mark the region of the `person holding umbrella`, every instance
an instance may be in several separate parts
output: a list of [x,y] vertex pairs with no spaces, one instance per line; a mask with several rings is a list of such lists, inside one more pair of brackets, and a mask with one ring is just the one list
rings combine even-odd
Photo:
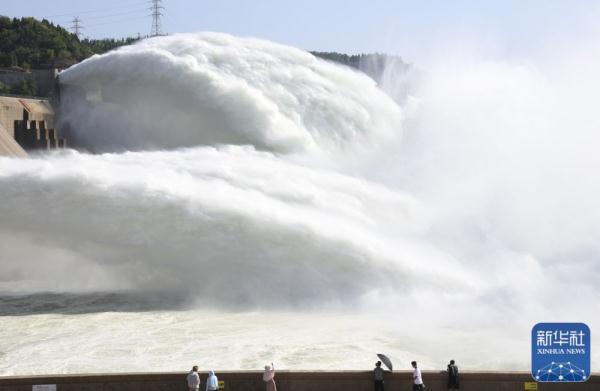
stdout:
[[391,371],[393,367],[390,359],[384,354],[377,354],[378,358],[382,361],[376,361],[376,366],[374,370],[374,391],[384,391],[384,371],[381,367],[382,363]]
[[375,365],[374,374],[374,391],[384,391],[384,371],[381,367],[381,361],[377,361]]

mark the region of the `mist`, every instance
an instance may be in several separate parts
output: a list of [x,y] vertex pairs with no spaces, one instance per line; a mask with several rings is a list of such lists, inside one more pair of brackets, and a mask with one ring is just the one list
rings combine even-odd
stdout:
[[[82,62],[60,75],[66,93],[62,115],[71,137],[92,153],[68,151],[21,160],[0,157],[0,290],[10,295],[48,292],[82,293],[82,309],[93,292],[125,292],[167,298],[146,304],[143,310],[184,310],[172,316],[203,327],[227,316],[237,326],[227,340],[253,335],[257,342],[245,352],[223,353],[243,369],[259,363],[263,346],[272,342],[257,319],[245,324],[251,310],[279,320],[268,332],[289,337],[269,345],[289,368],[330,368],[326,338],[292,339],[288,331],[300,322],[317,325],[327,312],[350,317],[351,326],[338,324],[345,368],[359,368],[361,355],[375,347],[407,360],[416,356],[425,368],[435,368],[457,350],[464,368],[527,369],[529,329],[538,321],[585,321],[591,328],[599,324],[600,230],[600,178],[595,172],[600,163],[600,124],[595,105],[600,57],[590,42],[577,47],[557,46],[551,55],[506,59],[448,49],[424,64],[400,69],[392,63],[378,83],[355,71],[317,59],[299,50],[263,41],[210,33],[156,38]],[[161,363],[161,347],[172,343],[180,331],[172,324],[156,343],[158,351],[151,359],[158,368],[170,369],[181,362]],[[126,364],[116,357],[106,362],[107,369],[141,366],[141,360]],[[128,314],[105,315],[134,325]],[[103,337],[99,335],[91,350],[102,351]],[[300,348],[309,341],[317,346],[312,354]],[[119,299],[113,311],[128,311]],[[76,321],[94,322],[86,316]],[[38,305],[30,313],[41,314]]]

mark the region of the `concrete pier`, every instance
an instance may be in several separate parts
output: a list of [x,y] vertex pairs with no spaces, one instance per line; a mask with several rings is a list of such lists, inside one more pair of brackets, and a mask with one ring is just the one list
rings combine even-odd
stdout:
[[[0,377],[0,391],[32,391],[34,385],[56,385],[56,391],[188,391],[185,380],[186,372],[176,373],[93,374],[84,375],[31,376],[19,377]],[[536,389],[542,391],[600,391],[600,375],[594,374],[586,383],[534,383],[529,373],[523,372],[461,372],[461,391],[532,391]],[[334,372],[316,371],[278,371],[275,376],[278,391],[371,391],[373,387],[372,371],[338,371]],[[216,374],[222,382],[223,391],[264,391],[265,387],[261,371],[231,372],[217,370]],[[395,371],[385,375],[385,391],[411,391],[411,371]],[[427,391],[439,391],[446,390],[446,373],[438,371],[423,371],[423,376]],[[201,373],[202,384],[200,390],[204,390],[207,373]]]

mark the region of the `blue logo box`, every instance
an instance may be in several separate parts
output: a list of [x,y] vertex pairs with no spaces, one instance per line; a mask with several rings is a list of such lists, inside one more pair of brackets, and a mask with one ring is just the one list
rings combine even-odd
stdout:
[[587,380],[591,372],[590,352],[591,340],[589,327],[583,323],[538,323],[533,327],[531,336],[532,350],[532,376],[538,382],[583,382]]

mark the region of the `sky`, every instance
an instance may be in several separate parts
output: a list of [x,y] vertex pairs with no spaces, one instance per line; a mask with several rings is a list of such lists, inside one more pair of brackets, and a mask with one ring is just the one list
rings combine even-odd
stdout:
[[[332,51],[352,53],[382,52],[400,55],[410,62],[420,60],[429,53],[445,49],[449,42],[458,43],[470,51],[476,50],[499,56],[517,56],[547,45],[548,41],[559,40],[566,34],[581,36],[589,35],[600,15],[600,3],[583,0],[528,0],[478,1],[450,0],[441,1],[362,0],[163,0],[162,32],[170,34],[181,32],[212,31],[263,38],[309,50]],[[97,38],[145,35],[151,33],[150,0],[111,0],[93,1],[71,0],[1,0],[0,13],[12,17],[30,16],[48,19],[68,28],[76,15],[82,20],[84,37]]]

